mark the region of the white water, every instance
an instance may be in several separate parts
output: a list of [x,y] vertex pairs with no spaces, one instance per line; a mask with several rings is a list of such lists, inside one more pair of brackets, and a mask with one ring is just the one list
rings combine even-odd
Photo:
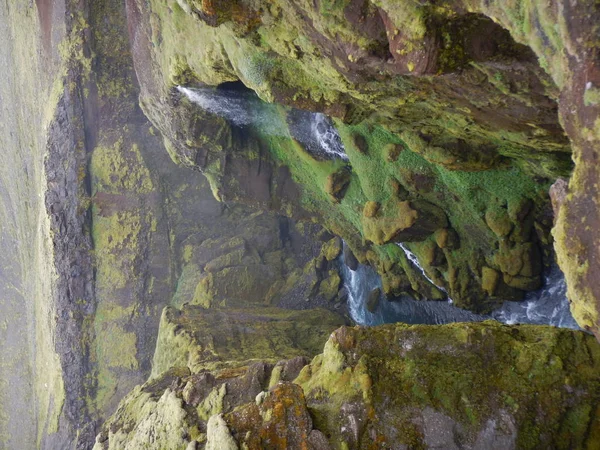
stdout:
[[269,135],[293,137],[304,145],[308,151],[322,157],[334,159],[339,158],[347,160],[341,139],[331,120],[324,114],[292,109],[288,111],[288,119],[287,124],[275,105],[264,102],[252,91],[245,91],[208,88],[191,88],[179,86],[176,88],[191,101],[207,112],[225,118],[238,127],[254,127]]
[[453,322],[469,322],[485,320],[489,317],[482,316],[457,308],[446,302],[432,301],[417,301],[408,297],[404,297],[390,302],[382,295],[376,309],[373,313],[369,312],[366,306],[366,300],[370,292],[376,288],[382,288],[380,276],[370,267],[365,265],[359,265],[356,271],[352,270],[343,263],[343,256],[341,262],[341,272],[348,294],[348,306],[352,319],[358,324],[371,326],[386,323],[400,322],[414,324],[441,324]]
[[[344,282],[349,294],[348,303],[351,316],[357,324],[370,326],[385,323],[401,322],[406,323],[441,324],[453,322],[478,321],[494,319],[507,324],[544,324],[567,328],[579,329],[571,314],[566,296],[566,285],[563,274],[557,266],[552,267],[546,274],[544,287],[537,291],[529,293],[523,302],[505,302],[503,306],[488,316],[478,315],[456,307],[449,303],[437,301],[418,301],[408,298],[402,298],[397,301],[387,301],[383,295],[376,310],[372,313],[367,310],[366,300],[373,289],[382,288],[380,276],[370,267],[360,264],[355,272],[346,266],[342,258],[341,271]],[[422,269],[415,255],[410,252],[406,255],[416,267]]]
[[238,127],[255,127],[267,134],[277,136],[289,136],[286,125],[278,113],[275,106],[261,101],[252,91],[220,90],[213,88],[190,88],[180,86],[176,88],[191,101],[207,112],[225,118]]
[[319,147],[327,154],[335,158],[348,159],[340,137],[336,129],[329,118],[325,115],[320,113],[313,113],[311,119],[311,135],[316,139],[319,144]]
[[441,286],[437,285],[427,274],[424,269],[420,264],[416,255],[409,250],[403,243],[396,244],[402,249],[407,257],[411,263],[417,267],[425,278],[432,284],[447,295],[448,301],[452,305],[453,301],[448,294],[447,290]]
[[521,302],[508,301],[500,308],[492,313],[492,318],[508,324],[522,323],[537,324],[547,324],[559,327],[575,329],[580,329],[571,314],[568,300],[566,296],[566,282],[562,273],[556,264],[545,274],[544,281],[544,286],[540,290],[533,292],[527,294],[525,300]]

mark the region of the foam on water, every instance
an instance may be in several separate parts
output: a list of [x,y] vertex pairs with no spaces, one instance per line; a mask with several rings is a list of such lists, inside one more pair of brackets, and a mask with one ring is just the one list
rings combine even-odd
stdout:
[[370,267],[366,265],[359,265],[355,272],[344,264],[342,256],[341,269],[342,275],[348,294],[348,305],[351,316],[357,324],[370,326],[388,323],[402,322],[412,324],[442,324],[454,322],[466,322],[481,321],[488,318],[457,308],[446,302],[432,301],[419,301],[406,297],[400,298],[390,302],[382,295],[376,310],[372,313],[366,308],[366,300],[370,292],[376,288],[382,288],[381,279],[377,273]]
[[[478,315],[456,307],[449,303],[437,301],[419,301],[409,298],[402,298],[397,301],[387,301],[383,295],[374,313],[367,311],[366,300],[370,292],[376,288],[382,288],[381,280],[378,274],[369,266],[361,265],[354,272],[341,262],[342,277],[349,294],[348,305],[351,316],[357,324],[370,326],[385,323],[403,322],[404,323],[441,324],[453,322],[478,321],[494,319],[507,324],[544,324],[567,328],[579,329],[571,314],[566,296],[566,285],[563,274],[557,266],[553,266],[546,274],[544,287],[527,295],[525,300],[521,302],[506,301],[503,306],[489,315]],[[421,270],[425,277],[431,281],[424,272],[415,255],[406,248],[407,256],[415,266]]]
[[319,144],[319,146],[325,153],[334,158],[348,159],[342,142],[337,130],[331,121],[326,115],[319,113],[312,113],[311,122],[311,129],[313,137]]
[[492,313],[492,317],[502,322],[509,324],[521,323],[536,324],[546,324],[565,328],[580,329],[571,314],[568,300],[566,296],[566,282],[563,274],[558,266],[554,265],[544,276],[544,286],[539,290],[534,292],[528,293],[524,301],[520,302],[506,301],[502,307]]

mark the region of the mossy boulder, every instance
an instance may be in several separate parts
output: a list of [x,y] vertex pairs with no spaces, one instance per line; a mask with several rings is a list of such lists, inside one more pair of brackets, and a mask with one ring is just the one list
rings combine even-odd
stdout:
[[436,242],[439,247],[443,249],[446,248],[450,250],[454,249],[458,249],[460,246],[460,240],[458,234],[453,229],[445,228],[437,230],[434,236]]
[[444,212],[436,206],[424,201],[402,202],[393,198],[380,207],[373,202],[366,203],[363,213],[362,222],[365,239],[376,244],[381,245],[391,242],[402,242],[423,240],[437,230],[447,225],[447,220]]
[[193,373],[205,369],[211,370],[216,369],[242,367],[254,361],[276,362],[281,359],[303,356],[308,356],[317,352],[323,339],[336,327],[343,323],[343,319],[337,314],[323,310],[294,311],[275,308],[233,309],[221,310],[189,305],[180,310],[169,307],[163,311],[153,363],[152,377],[156,377],[172,367],[188,367]]
[[319,288],[319,294],[323,296],[327,301],[331,301],[335,299],[340,289],[341,283],[342,281],[339,274],[336,270],[330,270],[325,278],[320,281]]
[[363,211],[363,216],[366,218],[372,218],[376,217],[376,216],[379,211],[381,206],[378,202],[370,201],[366,203],[365,204]]
[[306,405],[302,388],[296,384],[288,382],[278,384],[256,401],[242,406],[227,414],[224,419],[231,431],[232,435],[241,448],[256,449],[264,448],[299,449],[308,447],[310,436],[313,429],[312,419]]
[[377,309],[379,305],[381,294],[381,289],[379,288],[374,288],[368,295],[366,305],[367,309],[369,312],[374,313]]
[[497,271],[491,268],[487,267],[482,267],[482,286],[485,291],[492,297],[495,293],[499,282],[501,278],[501,274]]
[[491,208],[486,211],[485,219],[487,224],[494,233],[499,237],[504,237],[508,235],[511,231],[513,227],[513,224],[510,218],[507,210],[503,208],[498,207],[496,208]]
[[560,449],[592,448],[599,438],[600,402],[600,347],[593,337],[582,332],[541,326],[507,326],[492,322],[429,326],[396,324],[370,328],[338,328],[327,340],[323,352],[310,361],[294,359],[276,364],[256,362],[236,369],[224,367],[192,373],[188,369],[170,370],[132,391],[105,425],[97,439],[96,449],[128,448],[142,439],[151,439],[162,448],[170,448],[167,438],[183,448],[188,445],[286,449],[293,448],[338,448],[359,449],[377,442],[383,448],[409,447],[478,448],[536,448],[552,446]]
[[326,260],[330,262],[336,259],[342,252],[343,246],[343,242],[340,237],[335,237],[324,244],[322,248],[321,253],[325,258]]
[[344,196],[350,182],[351,178],[351,173],[345,169],[340,170],[329,175],[326,180],[324,189],[333,203],[338,203],[341,201]]

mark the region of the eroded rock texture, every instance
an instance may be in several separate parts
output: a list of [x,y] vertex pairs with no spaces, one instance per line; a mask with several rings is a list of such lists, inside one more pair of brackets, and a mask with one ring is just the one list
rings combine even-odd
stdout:
[[0,57],[7,69],[1,79],[0,141],[7,152],[1,175],[2,267],[0,342],[7,349],[0,365],[0,448],[90,448],[99,426],[114,410],[123,396],[149,376],[162,312],[165,305],[201,304],[205,306],[277,306],[307,309],[319,306],[344,313],[345,306],[339,297],[340,279],[335,268],[335,238],[316,224],[300,224],[271,212],[218,203],[203,175],[174,165],[159,133],[149,122],[138,105],[139,88],[134,73],[127,28],[125,5],[119,1],[86,2],[18,1],[0,5],[1,48]]
[[[214,354],[206,354],[206,347],[198,341],[197,353],[208,357],[195,369],[183,360],[177,361],[172,369],[166,370],[129,394],[97,438],[96,449],[135,448],[136,443],[145,442],[156,448],[247,448],[251,449],[466,448],[506,449],[511,448],[593,448],[600,438],[599,379],[600,352],[594,337],[578,332],[531,326],[513,327],[488,322],[480,324],[460,324],[441,326],[389,325],[368,329],[342,327],[334,332],[325,345],[324,351],[305,366],[301,358],[273,363],[250,363],[227,353],[238,349],[234,340],[232,348],[215,347]],[[155,359],[182,352],[177,340],[157,348]],[[232,366],[209,369],[214,358],[226,354]],[[207,314],[205,321],[215,313],[187,310],[175,314]],[[235,321],[239,312],[221,312],[224,318]],[[194,324],[182,324],[180,333],[189,333]]]
[[[527,291],[539,288],[541,269],[554,259],[549,232],[553,222],[547,191],[556,177],[570,174],[572,145],[583,140],[592,152],[594,135],[596,25],[597,7],[590,3],[574,7],[561,3],[552,8],[540,3],[455,1],[413,3],[390,1],[305,2],[301,1],[251,2],[199,2],[167,0],[128,1],[136,65],[142,91],[141,102],[146,113],[169,141],[176,160],[205,172],[219,198],[239,200],[276,209],[300,217],[309,213],[345,239],[362,261],[368,260],[384,276],[386,294],[441,298],[445,296],[415,270],[394,243],[406,241],[437,285],[446,289],[458,306],[485,312],[500,299],[519,298]],[[200,108],[174,87],[181,85],[196,87],[201,96],[217,98],[239,81],[266,101],[282,103],[290,108],[259,107],[246,98],[276,129],[257,125],[240,128],[221,111]],[[298,135],[295,107],[333,115],[348,159],[329,159],[316,156]],[[584,326],[593,327],[596,296],[583,293],[582,262],[574,263],[574,251],[559,242],[560,264],[567,270],[575,313]],[[580,113],[588,125],[563,129],[560,122],[570,122]],[[585,78],[587,83],[576,97],[569,94]],[[558,233],[575,222],[559,220]],[[452,244],[436,237],[453,235]]]
[[[464,448],[592,448],[598,441],[598,350],[590,336],[568,331],[488,324],[439,327],[390,326],[368,330],[342,328],[328,341],[324,353],[307,364],[332,330],[342,324],[345,298],[336,264],[344,244],[347,264],[370,263],[381,273],[385,295],[437,300],[452,297],[456,305],[481,312],[540,287],[542,270],[556,257],[567,278],[573,314],[581,326],[597,335],[600,298],[597,155],[600,142],[599,5],[592,1],[543,1],[256,0],[18,0],[0,2],[0,143],[5,152],[0,174],[0,344],[0,448],[90,448],[101,424],[120,406],[96,440],[99,448],[140,448],[150,441],[158,448],[312,448],[378,446]],[[409,261],[398,242],[416,254],[428,277]],[[552,207],[547,192],[554,182]]]

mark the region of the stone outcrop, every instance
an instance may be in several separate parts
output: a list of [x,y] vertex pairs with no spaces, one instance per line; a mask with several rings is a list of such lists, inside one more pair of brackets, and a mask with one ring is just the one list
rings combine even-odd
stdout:
[[[155,448],[220,448],[279,449],[302,448],[325,449],[341,448],[356,449],[375,444],[384,448],[536,448],[550,446],[558,448],[586,448],[594,445],[600,437],[599,383],[600,347],[592,336],[579,332],[532,326],[510,327],[491,322],[437,326],[388,325],[370,329],[341,327],[332,334],[323,351],[308,364],[297,358],[277,363],[242,363],[243,368],[210,368],[213,357],[198,340],[198,354],[206,354],[205,363],[192,368],[183,360],[173,361],[176,367],[168,370],[162,365],[163,373],[131,392],[97,437],[95,449],[134,448],[135,442],[149,442]],[[156,359],[181,351],[179,344],[172,340],[169,345],[158,346]],[[213,312],[198,310],[194,314],[206,314],[205,321],[217,313],[235,320],[236,312]],[[196,325],[192,322],[180,321],[180,333],[185,333]],[[214,355],[224,355],[221,344],[214,347]],[[229,341],[231,352],[238,348],[236,341]],[[185,311],[165,315],[191,314]],[[229,361],[240,360],[229,355]]]
[[208,371],[231,369],[250,365],[255,362],[275,363],[281,359],[305,356],[312,356],[317,353],[333,329],[344,323],[343,319],[336,314],[325,310],[315,310],[295,311],[276,308],[210,309],[189,305],[180,310],[169,307],[164,310],[158,335],[156,350],[154,355],[152,377],[156,378],[173,367],[186,367],[193,373]]

